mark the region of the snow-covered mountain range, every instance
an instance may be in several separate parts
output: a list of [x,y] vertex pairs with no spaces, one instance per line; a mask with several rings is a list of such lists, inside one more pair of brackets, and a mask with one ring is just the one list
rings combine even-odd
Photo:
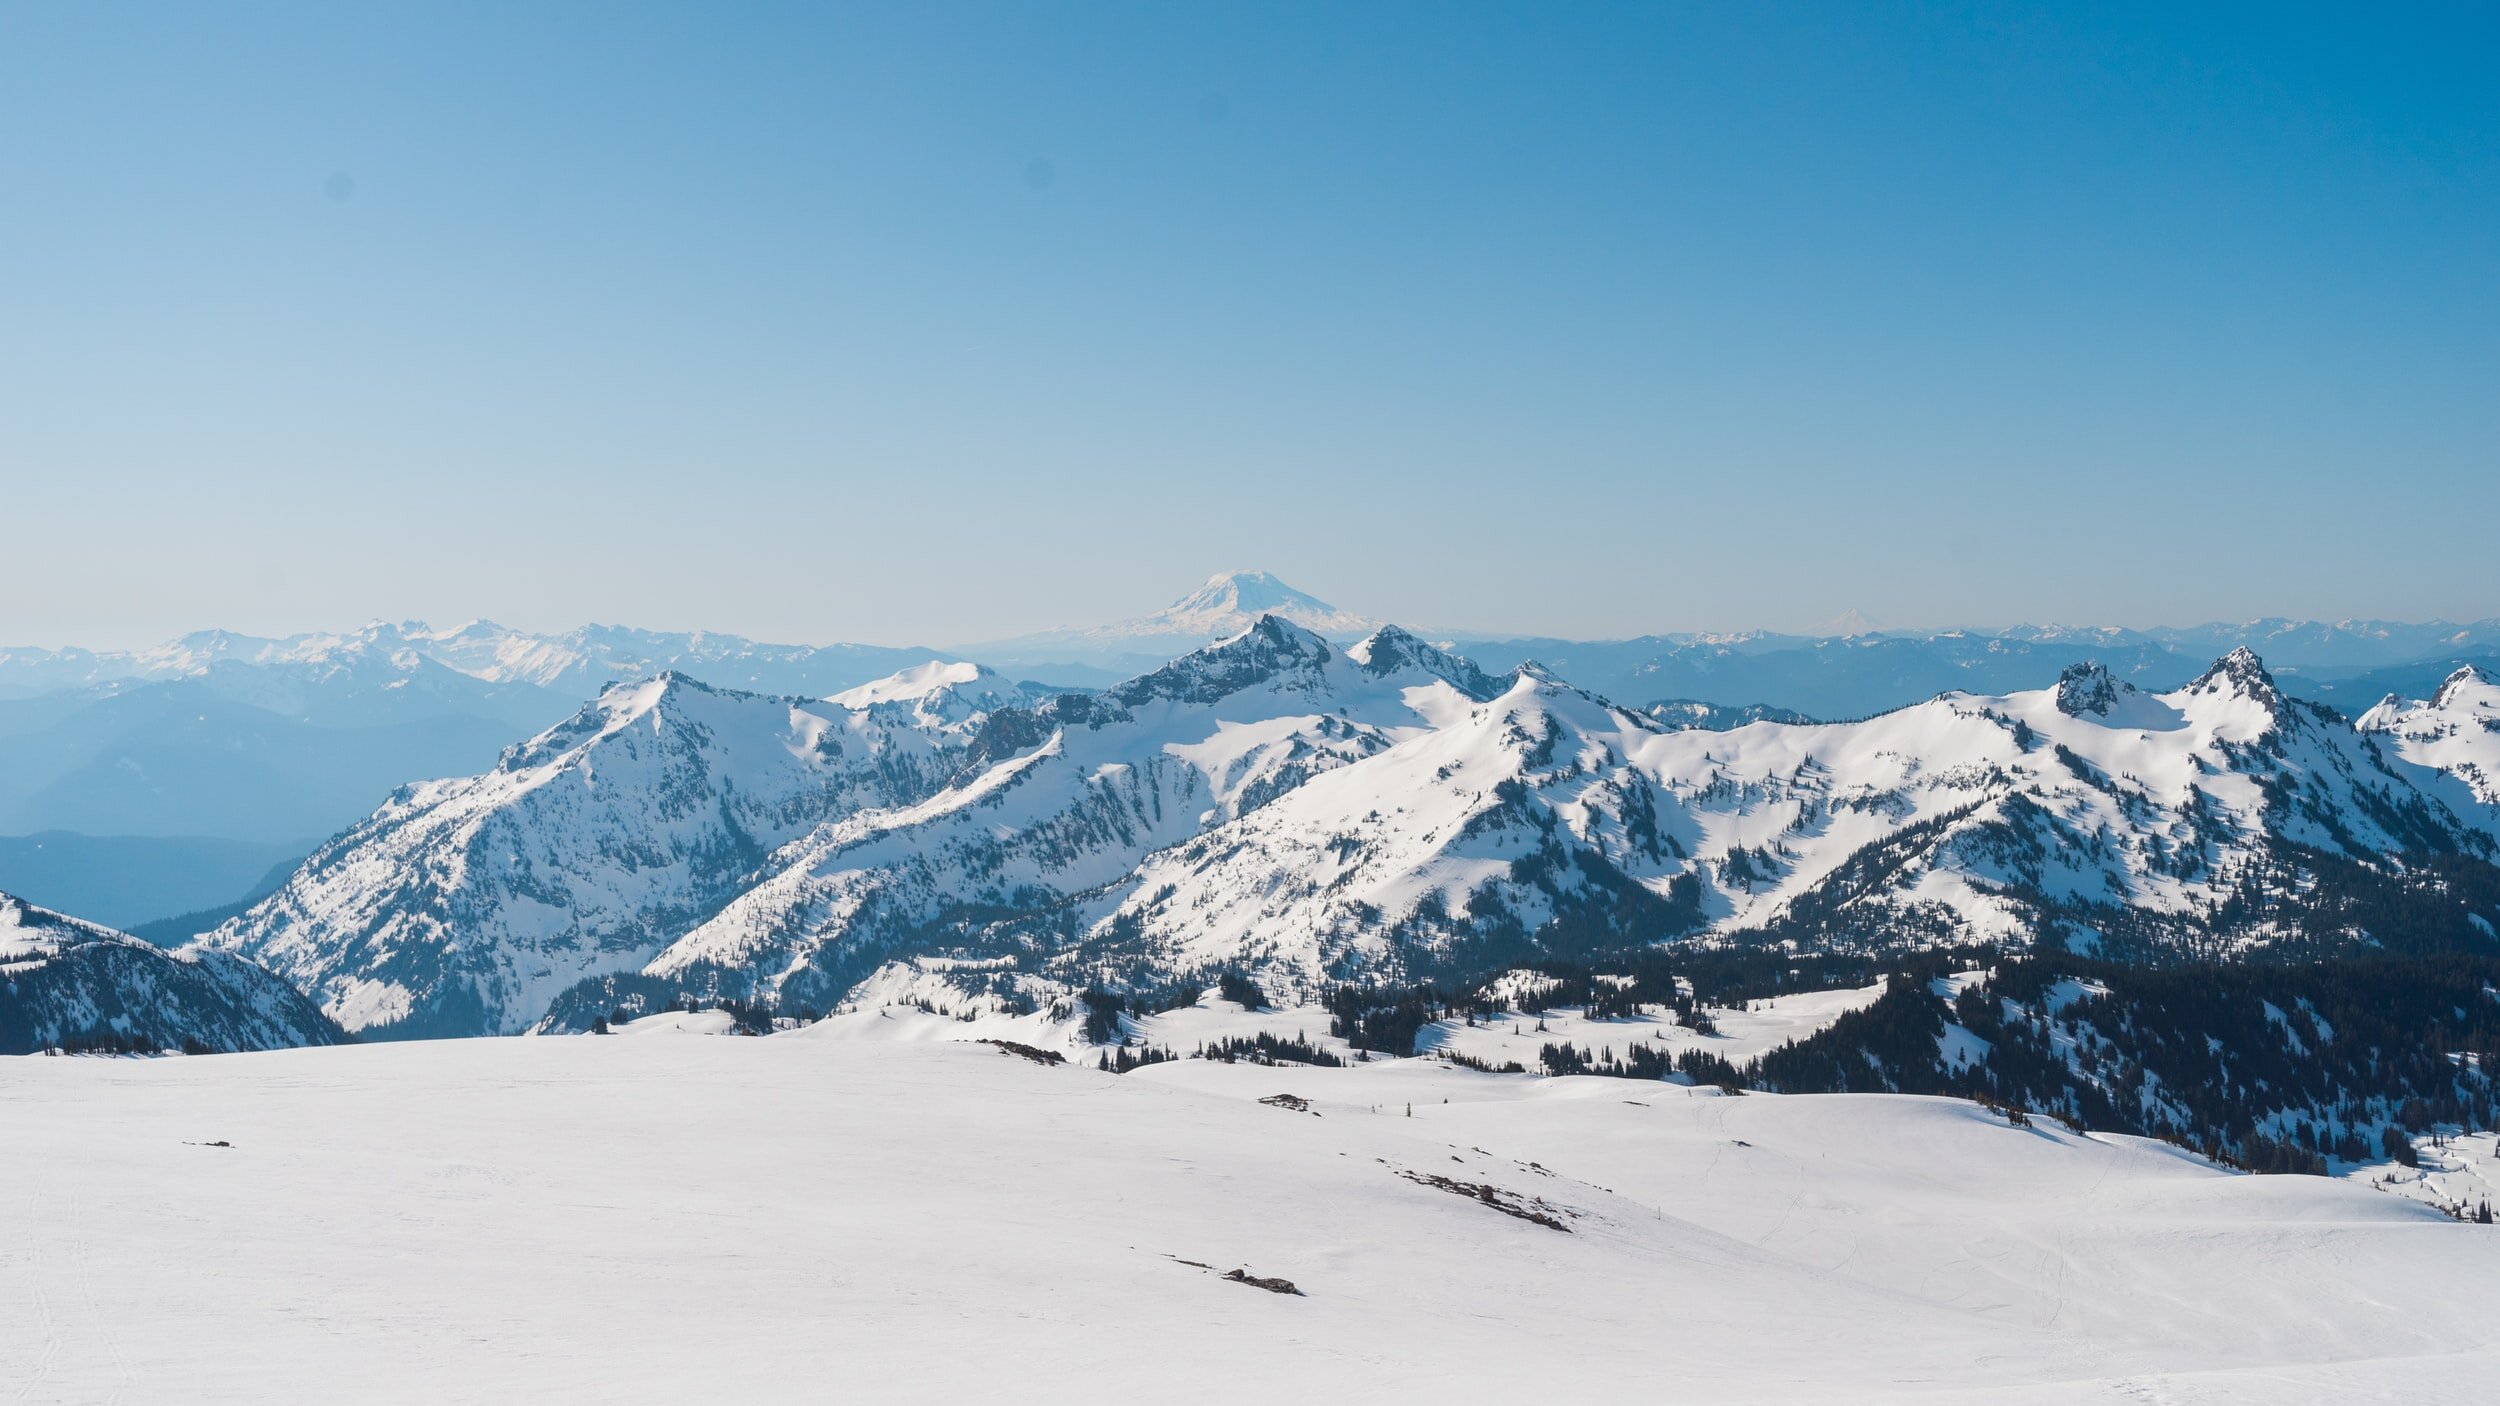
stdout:
[[[1379,623],[1254,570],[1219,574],[1161,609],[1133,619],[939,651],[851,644],[782,645],[714,632],[657,632],[606,625],[542,634],[479,621],[444,629],[413,620],[277,638],[208,630],[141,651],[0,648],[0,837],[60,829],[80,836],[207,837],[305,850],[366,814],[395,787],[419,779],[476,774],[513,740],[564,719],[605,684],[675,671],[721,688],[823,698],[926,663],[970,660],[1060,688],[1103,688],[1143,674],[1272,614],[1343,646]],[[1722,728],[1758,718],[1860,718],[1952,691],[1997,695],[2031,687],[2086,659],[2143,689],[2176,688],[2233,646],[2264,652],[2288,692],[2358,711],[2390,690],[2421,697],[2460,663],[2492,662],[2500,632],[2493,624],[2259,621],[2171,630],[2048,627],[1920,632],[1850,627],[1826,637],[1767,633],[1669,634],[1599,642],[1420,631],[1499,673],[1532,662],[1591,691],[1682,724]],[[189,894],[186,907],[216,907],[241,893]],[[0,883],[33,882],[1,856]]]
[[1134,986],[1223,969],[1252,971],[1275,989],[1481,970],[1528,958],[1689,939],[1855,950],[1972,941],[2039,942],[2126,957],[2225,953],[2253,947],[2472,944],[2500,919],[2500,822],[2439,722],[2483,706],[2470,680],[2366,730],[2285,694],[2252,652],[2237,649],[2182,688],[2155,693],[2088,666],[2030,692],[1949,695],[1854,724],[1753,723],[1722,732],[1672,727],[1529,665],[1499,678],[1409,632],[1386,626],[1348,647],[1271,614],[1237,635],[1097,695],[1042,695],[967,666],[924,667],[817,702],[717,690],[676,674],[616,689],[477,777],[408,788],[212,940],[298,982],[349,1029],[428,1035],[578,1027],[687,996],[822,1012],[890,960],[939,959],[967,993],[1008,1008],[1062,1001],[1095,981]]
[[283,972],[352,1029],[420,1035],[507,1031],[528,1024],[566,987],[608,972],[634,969],[734,896],[768,854],[829,818],[911,804],[943,788],[971,744],[969,726],[1003,703],[1025,700],[1012,686],[972,666],[921,667],[827,701],[780,698],[719,689],[673,672],[610,688],[573,718],[510,750],[484,775],[407,786],[364,822],[318,850],[281,890],[217,932],[215,941]]
[[23,1054],[54,1048],[142,1052],[259,1050],[336,1043],[341,1031],[295,989],[244,959],[196,945],[170,952],[126,935],[41,908],[0,892],[0,1054]]
[[[2099,671],[2078,667],[2051,689],[1998,696],[1951,695],[1862,723],[1672,732],[1557,680],[1524,672],[1501,697],[1427,738],[1303,788],[1256,815],[1211,831],[1145,864],[1093,930],[1105,946],[1177,970],[1234,962],[1245,948],[1304,985],[1362,972],[1431,973],[1542,951],[1611,947],[1704,931],[1858,948],[1964,941],[2040,942],[2140,956],[2293,941],[2398,940],[2359,912],[2385,891],[2436,892],[2406,864],[2493,856],[2488,814],[2444,800],[2433,780],[2325,710],[2285,698],[2244,649],[2175,693],[2145,694]],[[2464,937],[2497,916],[2455,905],[2445,931]]]

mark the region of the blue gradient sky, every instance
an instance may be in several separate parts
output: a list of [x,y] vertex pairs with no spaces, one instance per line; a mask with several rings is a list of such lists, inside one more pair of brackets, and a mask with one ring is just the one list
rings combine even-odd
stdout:
[[1140,612],[1220,568],[1261,566],[1352,609],[1428,623],[1572,634],[1809,623],[1854,607],[1887,624],[2500,614],[2500,10],[2458,8],[1685,6],[253,6],[0,6],[0,486],[0,643],[133,643],[208,624],[281,631],[408,615],[553,627],[591,618],[812,640],[959,641]]

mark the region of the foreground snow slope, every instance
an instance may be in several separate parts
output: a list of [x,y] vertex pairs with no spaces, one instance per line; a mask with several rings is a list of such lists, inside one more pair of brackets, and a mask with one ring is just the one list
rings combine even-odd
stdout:
[[[1728,1099],[1657,1084],[1485,1077],[1413,1060],[1337,1071],[1178,1063],[1123,1077],[1032,1063],[981,1045],[660,1036],[370,1046],[168,1061],[26,1060],[0,1064],[0,1181],[12,1194],[0,1275],[0,1377],[23,1401],[672,1400],[767,1392],[864,1400],[1507,1400],[2342,1401],[2485,1377],[2500,1361],[2486,1288],[2500,1272],[2500,1239],[2398,1198],[2323,1179],[2232,1177],[2150,1144],[2012,1127],[1962,1102],[1870,1097]],[[1301,1297],[1223,1281],[1231,1268],[1294,1281]],[[1313,1100],[1311,1113],[1256,1102],[1287,1091]]]

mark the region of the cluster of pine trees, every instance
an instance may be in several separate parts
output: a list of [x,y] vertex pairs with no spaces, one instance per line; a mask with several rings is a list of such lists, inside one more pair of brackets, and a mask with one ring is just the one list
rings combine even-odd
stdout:
[[2053,953],[2000,961],[1984,979],[1963,983],[1949,1001],[1939,990],[1944,963],[1921,963],[1894,978],[1883,998],[1812,1037],[1765,1053],[1745,1071],[1749,1083],[1784,1092],[1892,1091],[1990,1098],[2060,1117],[2080,1127],[2160,1137],[2253,1170],[2324,1173],[2330,1161],[2411,1160],[2411,1136],[2442,1127],[2492,1127],[2500,1109],[2500,958],[2461,955],[2345,958],[2301,963],[2244,963],[2148,968]]

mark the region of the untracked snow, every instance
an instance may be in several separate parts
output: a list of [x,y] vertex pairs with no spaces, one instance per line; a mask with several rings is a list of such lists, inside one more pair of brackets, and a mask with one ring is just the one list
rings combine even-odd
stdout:
[[2231,1175],[2161,1145],[2008,1122],[1961,1101],[1872,1096],[1740,1097],[1636,1081],[1483,1076],[1416,1060],[1335,1070],[1177,1063],[1122,1077],[1039,1063],[989,1045],[655,1037],[450,1041],[167,1060],[33,1059],[0,1063],[0,1184],[10,1189],[0,1272],[0,1382],[17,1402],[848,1400],[2280,1402],[2445,1399],[2498,1367],[2500,1238],[2398,1197],[2327,1179]]

